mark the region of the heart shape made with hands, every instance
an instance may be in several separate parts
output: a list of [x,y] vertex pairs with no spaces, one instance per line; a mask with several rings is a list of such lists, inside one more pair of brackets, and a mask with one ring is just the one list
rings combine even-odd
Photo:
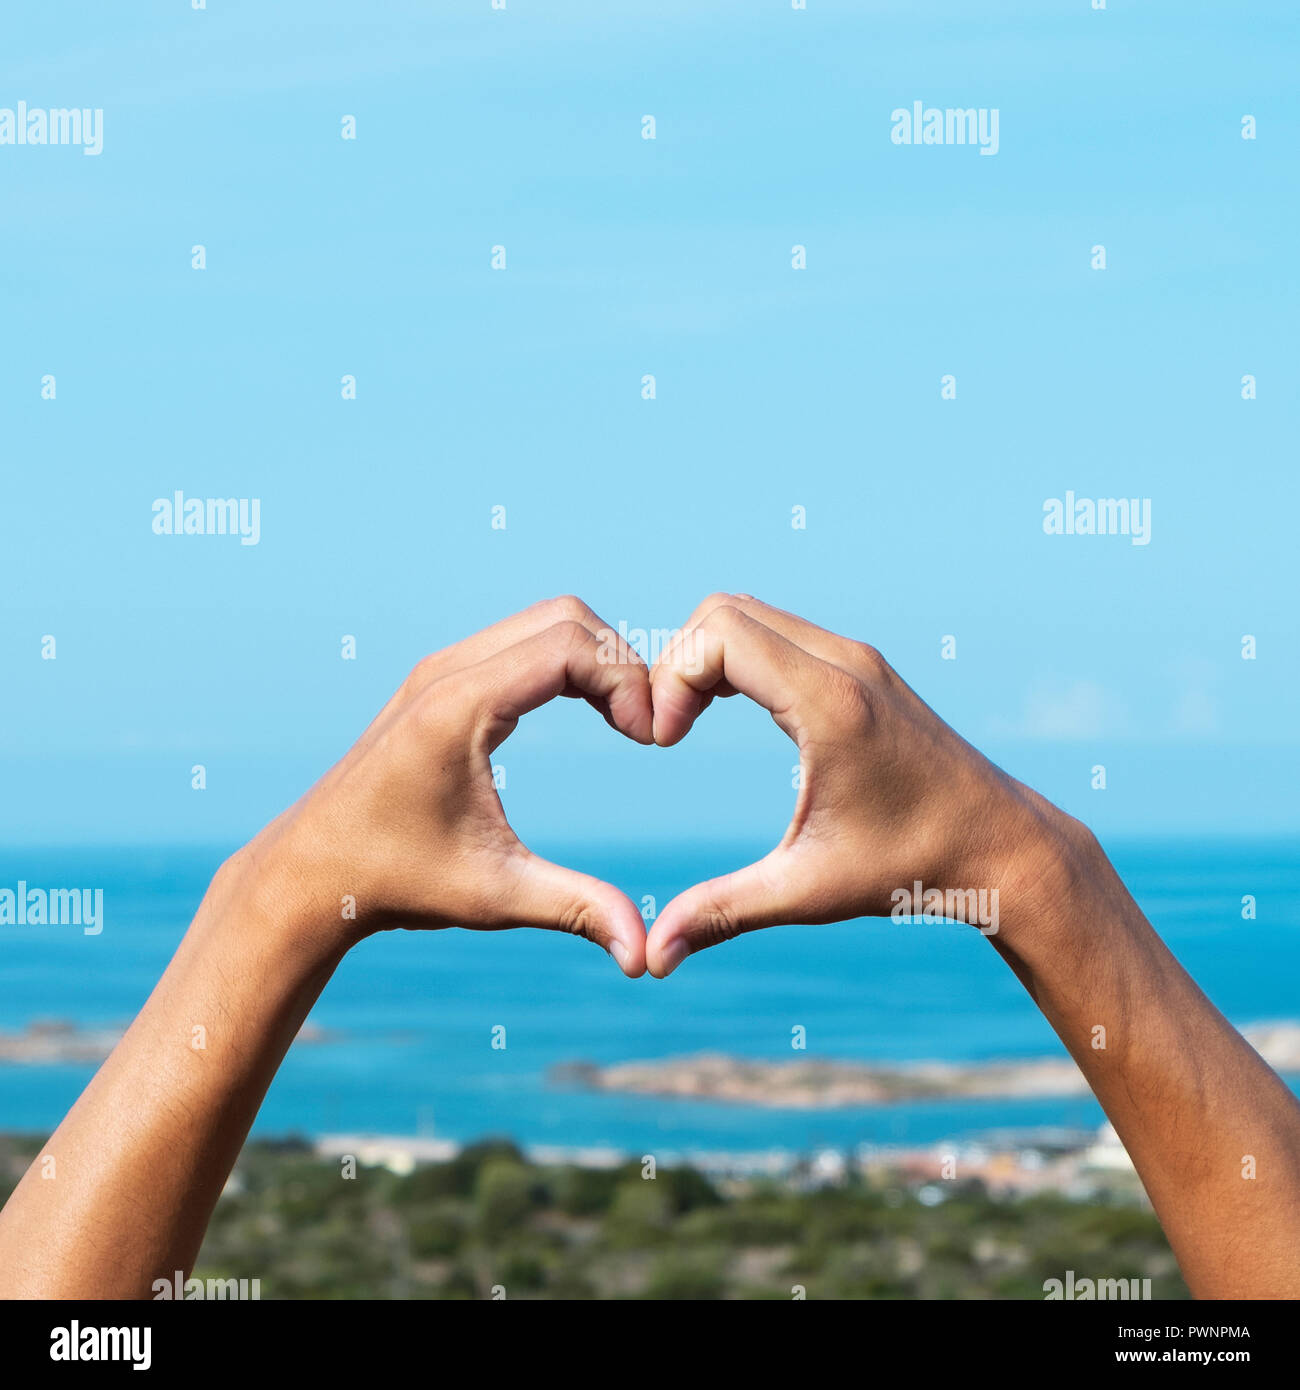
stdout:
[[650,667],[579,599],[563,599],[541,606],[564,620],[548,629],[566,649],[561,659],[551,652],[543,672],[498,704],[490,747],[498,746],[526,711],[557,695],[584,697],[618,730],[639,743],[668,747],[681,741],[714,698],[741,694],[765,708],[798,748],[801,774],[793,816],[778,846],[752,865],[689,888],[664,905],[647,936],[639,911],[627,896],[607,883],[528,855],[534,886],[529,904],[510,913],[511,924],[556,925],[605,945],[628,975],[667,976],[690,954],[748,931],[784,923],[823,923],[891,912],[900,885],[987,884],[995,880],[1004,850],[1034,813],[1034,794],[1002,773],[940,720],[872,648],[745,595],[717,594],[705,600]]
[[[802,727],[793,695],[796,639],[804,639],[798,651],[808,653],[808,644],[843,643],[844,654],[854,645],[748,595],[717,593],[704,601],[656,658],[649,672],[654,744],[665,748],[680,743],[714,699],[744,694],[767,709],[781,729],[799,745]],[[692,886],[669,901],[657,916],[644,943],[647,970],[659,979],[670,975],[688,955],[749,931],[775,924],[834,919],[818,891],[818,866],[810,863],[805,836],[811,800],[809,769],[801,766],[799,793],[789,826],[776,847],[760,860],[739,870]]]

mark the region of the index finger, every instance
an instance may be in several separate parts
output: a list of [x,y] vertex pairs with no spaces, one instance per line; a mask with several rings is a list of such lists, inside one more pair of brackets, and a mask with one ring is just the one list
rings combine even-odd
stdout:
[[491,752],[507,737],[524,714],[566,693],[581,694],[605,709],[614,727],[638,743],[653,743],[651,698],[647,668],[641,661],[624,659],[622,649],[606,637],[600,637],[578,621],[561,621],[446,678],[465,685]]
[[782,730],[798,743],[815,702],[809,698],[831,667],[739,608],[720,604],[661,656],[651,675],[655,743],[668,747],[680,741],[693,725],[713,688],[724,684],[766,708]]
[[731,594],[720,592],[709,596],[695,609],[682,631],[682,636],[686,635],[712,612],[723,606],[734,607],[754,618],[822,661],[838,666],[851,674],[861,671],[864,648],[862,643],[819,626],[787,610],[769,604],[749,594]]

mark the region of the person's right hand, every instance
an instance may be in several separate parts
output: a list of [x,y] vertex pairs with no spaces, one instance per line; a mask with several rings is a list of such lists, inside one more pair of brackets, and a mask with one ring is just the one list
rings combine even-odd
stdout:
[[716,594],[700,606],[651,671],[655,742],[664,747],[680,741],[715,695],[743,694],[765,707],[799,749],[802,781],[791,823],[779,845],[761,860],[732,874],[696,885],[667,903],[647,938],[647,967],[657,977],[667,976],[687,955],[742,933],[781,923],[821,923],[890,913],[898,889],[989,890],[1024,872],[1023,855],[1037,843],[1043,820],[1061,815],[1042,798],[995,767],[935,715],[871,646],[839,636],[748,596]]

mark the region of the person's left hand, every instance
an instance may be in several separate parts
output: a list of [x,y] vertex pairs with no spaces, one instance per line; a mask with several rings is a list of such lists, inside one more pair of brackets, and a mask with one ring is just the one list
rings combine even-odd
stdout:
[[528,851],[510,828],[492,779],[491,755],[526,713],[558,696],[585,697],[615,729],[641,744],[653,743],[648,669],[639,656],[577,598],[545,601],[421,661],[350,752],[303,797],[230,861],[232,871],[251,869],[267,895],[306,897],[315,921],[355,908],[342,943],[387,927],[495,929],[530,925],[586,937],[611,953],[629,977],[645,970],[645,928],[640,912],[622,892],[598,879],[549,862]]

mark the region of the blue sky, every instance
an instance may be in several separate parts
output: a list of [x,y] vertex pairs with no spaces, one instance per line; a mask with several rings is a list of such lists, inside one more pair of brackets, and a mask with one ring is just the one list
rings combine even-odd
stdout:
[[[1018,3],[668,3],[625,9],[581,3],[211,4],[26,6],[5,14],[0,106],[103,108],[104,150],[0,146],[0,401],[5,427],[0,467],[0,836],[11,842],[231,841],[250,836],[346,748],[419,656],[544,595],[575,591],[615,624],[672,628],[711,590],[744,589],[870,642],[966,737],[1105,834],[1297,830],[1296,444],[1300,387],[1295,259],[1300,28],[1293,5]],[[569,701],[530,718],[503,750],[510,815],[529,838],[776,836],[790,806],[792,751],[761,710],[717,706],[678,750],[637,750]],[[151,506],[174,493],[261,499],[261,542],[153,535]],[[914,103],[999,110],[999,152],[892,144],[891,111]],[[1152,540],[1043,535],[1042,505],[1066,494],[1151,498]],[[359,660],[340,660],[342,634],[356,635]],[[190,790],[192,764],[207,766],[208,790]]]

